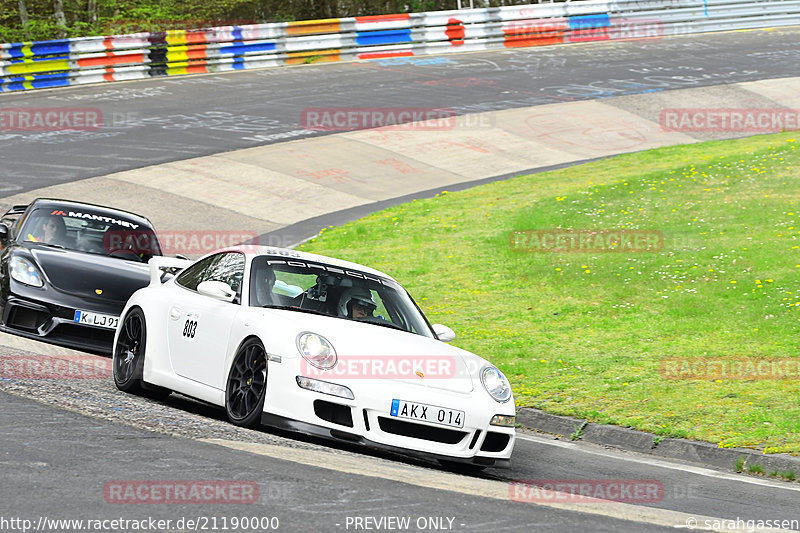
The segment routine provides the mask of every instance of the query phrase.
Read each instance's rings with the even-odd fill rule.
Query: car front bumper
[[[279,364],[270,367],[262,420],[264,424],[323,437],[360,443],[373,448],[386,449],[445,460],[482,465],[507,465],[515,443],[515,428],[489,425],[493,415],[515,415],[513,399],[504,404],[494,402],[481,388],[468,393],[461,393],[399,381],[381,380],[377,381],[361,380],[335,381],[352,389],[355,399],[351,400],[301,388],[297,385],[291,365]],[[459,428],[397,418],[390,415],[392,399],[411,401],[465,411],[463,426]]]
[[[74,320],[76,310],[88,311],[104,315],[119,316],[125,303],[81,298],[49,288],[35,288],[12,282],[9,295],[2,305],[0,330],[29,338],[91,352],[107,355],[111,353],[115,330],[77,323]]]

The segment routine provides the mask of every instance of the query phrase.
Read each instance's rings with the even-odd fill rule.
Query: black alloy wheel
[[[265,399],[267,372],[267,357],[265,349],[258,339],[252,338],[243,343],[236,354],[227,379],[226,396],[226,409],[228,418],[232,424],[243,427],[256,427],[259,423]]]

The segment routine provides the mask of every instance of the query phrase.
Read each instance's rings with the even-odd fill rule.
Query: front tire
[[[171,393],[168,389],[148,384],[143,379],[143,373],[147,333],[144,313],[141,308],[135,307],[128,312],[123,321],[123,325],[114,348],[112,364],[114,381],[117,388],[122,391],[146,396],[157,399],[166,398]]]
[[[241,345],[235,356],[229,372],[226,389],[226,411],[229,421],[235,425],[242,427],[254,427],[259,425],[265,399],[267,374],[267,359],[265,350],[261,342],[255,338],[251,338]]]

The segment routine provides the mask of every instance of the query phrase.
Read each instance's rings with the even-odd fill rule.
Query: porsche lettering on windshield
[[[362,273],[332,266],[291,260],[287,261],[283,260],[277,260],[267,259],[266,264],[270,266],[281,265],[286,265],[291,267],[295,267],[311,269],[318,269],[336,274],[341,274],[360,279],[377,282],[389,286],[396,286],[388,280]]]

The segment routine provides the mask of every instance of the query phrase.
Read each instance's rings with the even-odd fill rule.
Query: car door
[[[225,377],[224,363],[232,324],[241,310],[241,290],[245,264],[245,255],[237,252],[226,252],[211,256],[193,265],[180,274],[176,280],[176,296],[169,306],[169,319],[168,334],[171,360],[175,372],[181,376],[224,391]],[[238,294],[232,302],[226,302],[198,292],[197,286],[204,281],[221,281],[226,283]]]

